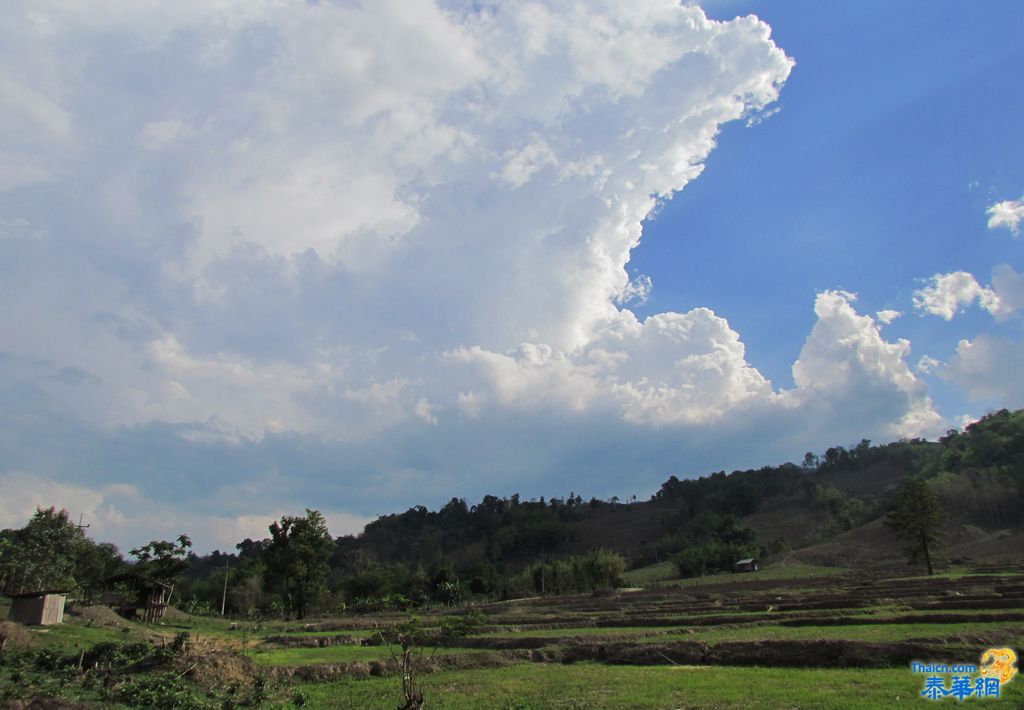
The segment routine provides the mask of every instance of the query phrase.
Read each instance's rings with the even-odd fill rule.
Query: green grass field
[[[651,584],[671,579],[679,575],[673,563],[666,561],[625,572],[623,576],[626,586],[633,587],[644,587]]]
[[[313,664],[338,663],[357,661],[386,660],[392,657],[386,646],[330,646],[323,648],[301,648],[259,649],[247,652],[257,665],[266,667],[273,666],[289,666]],[[473,649],[461,648],[446,648],[437,650],[437,656],[473,653],[478,652]],[[429,650],[426,655],[430,655]]]
[[[922,677],[902,668],[871,670],[826,670],[673,666],[629,667],[582,663],[566,666],[525,663],[503,668],[439,673],[424,677],[424,693],[430,708],[447,709],[640,708],[751,709],[799,708],[803,710],[834,708],[863,709],[929,707],[929,703],[918,695],[923,687]],[[323,684],[302,684],[295,687],[305,695],[308,708],[395,708],[401,701],[397,683],[388,677]],[[1018,708],[1024,700],[1024,681],[1008,685],[1003,699],[977,701],[978,708]]]
[[[146,630],[127,625],[123,628],[117,629],[95,626],[89,626],[72,622],[46,627],[29,627],[29,631],[36,646],[42,648],[65,649],[87,648],[102,642],[113,642],[136,641],[142,639]]]
[[[868,579],[839,570],[794,564],[745,575],[718,575],[697,580],[658,580],[665,568],[637,570],[656,587],[646,592],[538,598],[483,604],[485,628],[478,635],[490,645],[517,647],[516,638],[539,637],[543,648],[497,651],[474,648],[472,639],[436,652],[448,670],[420,674],[430,708],[854,708],[931,707],[920,695],[925,679],[902,665],[884,668],[783,668],[772,654],[754,656],[767,666],[615,665],[639,662],[621,649],[658,661],[671,658],[646,645],[693,641],[708,644],[819,640],[889,644],[911,640],[950,650],[971,649],[969,658],[920,658],[971,663],[989,646],[1006,646],[1024,652],[1024,620],[992,621],[978,615],[1021,614],[1021,574],[990,575],[956,571],[937,578],[879,576]],[[174,707],[216,708],[252,700],[257,677],[268,678],[259,708],[291,708],[300,700],[309,708],[396,708],[400,703],[400,678],[389,670],[382,676],[333,680],[350,671],[365,677],[369,662],[392,659],[387,647],[350,644],[282,648],[273,637],[297,640],[339,636],[364,638],[402,617],[394,614],[291,621],[254,622],[172,613],[162,623],[146,626],[96,611],[92,622],[80,614],[66,616],[66,624],[26,630],[32,648],[0,664],[0,706],[12,698],[60,697],[112,708],[125,697],[109,691],[109,683],[125,683],[130,676],[95,676],[66,666],[49,670],[47,653],[60,652],[75,659],[95,644],[147,640],[160,648],[181,631],[190,633],[190,654],[169,669],[138,674],[139,693],[151,682],[190,699]],[[247,677],[230,681],[245,684],[237,693],[225,679],[215,686],[181,677],[210,653],[227,653],[226,648],[244,654],[256,667],[234,654]],[[968,700],[980,707],[1024,707],[1024,678],[1018,677],[999,700]],[[422,628],[436,626],[441,615],[465,610],[424,609],[419,614]],[[875,623],[828,625],[833,616]],[[936,603],[943,615],[917,621]],[[574,658],[604,658],[607,662],[560,662]],[[793,617],[815,625],[784,626]],[[289,681],[292,677],[321,678],[321,682]],[[910,617],[898,623],[885,623],[887,617]],[[704,657],[717,663],[728,657],[712,654]],[[324,666],[302,675],[301,666]],[[814,666],[814,656],[798,662]]]

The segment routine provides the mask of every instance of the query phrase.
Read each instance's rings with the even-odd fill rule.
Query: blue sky
[[[886,328],[886,336],[909,338],[915,356],[950,357],[958,340],[999,326],[972,310],[950,323],[913,313],[912,299],[919,278],[963,269],[985,279],[997,263],[1020,264],[1021,243],[986,229],[986,209],[996,201],[1020,198],[1024,174],[1024,143],[1018,123],[1024,112],[1024,93],[1015,88],[1014,74],[1024,63],[1024,48],[1018,40],[1024,25],[1024,14],[1017,3],[918,3],[725,2],[711,8],[710,14],[721,19],[751,12],[771,24],[774,38],[797,62],[778,103],[780,112],[752,129],[740,123],[727,125],[701,179],[690,185],[645,226],[645,237],[629,266],[651,276],[656,286],[642,313],[709,305],[742,333],[751,361],[778,385],[792,386],[790,368],[814,319],[808,300],[816,292],[837,287],[858,293],[863,310],[897,309],[908,314]],[[929,381],[933,397],[944,415],[980,414],[1001,402],[966,399],[961,391],[936,378]],[[688,258],[698,248],[700,261]]]
[[[20,525],[37,505],[61,505],[92,520],[97,537],[129,546],[186,532],[205,550],[264,534],[269,520],[313,506],[325,512],[333,533],[353,532],[376,514],[485,494],[647,496],[666,478],[793,460],[835,444],[939,434],[995,408],[1024,406],[1022,240],[1024,169],[1019,78],[1023,13],[1018,3],[712,2],[706,11],[661,0],[596,4],[382,0],[373,4],[186,0],[158,9],[114,0],[89,9],[58,2],[20,2],[0,20],[0,433],[0,525]]]

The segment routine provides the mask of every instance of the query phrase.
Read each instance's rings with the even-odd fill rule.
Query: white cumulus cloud
[[[996,203],[990,206],[987,211],[989,216],[988,227],[992,229],[1003,227],[1007,229],[1015,236],[1019,235],[1021,222],[1024,218],[1024,198],[1017,200],[1007,200]]]
[[[914,292],[914,304],[917,309],[950,320],[965,307],[976,303],[998,319],[1003,319],[1024,307],[1024,277],[1007,264],[1001,264],[994,269],[991,286],[982,286],[972,274],[962,271],[934,275],[930,280],[931,285]]]
[[[17,265],[0,273],[0,336],[0,470],[38,471],[40,487],[61,498],[64,485],[79,486],[98,519],[105,504],[127,513],[107,487],[132,482],[148,511],[171,490],[190,515],[174,518],[220,539],[256,529],[249,517],[269,500],[315,505],[351,522],[443,490],[447,497],[556,479],[603,486],[629,470],[654,477],[683,455],[738,461],[741,454],[757,463],[816,445],[823,437],[915,434],[935,428],[938,414],[906,363],[909,343],[885,341],[877,328],[896,314],[859,315],[849,294],[826,292],[815,300],[816,323],[794,368],[795,389],[776,389],[748,359],[742,337],[725,318],[704,307],[637,318],[629,306],[648,298],[651,281],[627,267],[655,206],[699,176],[724,124],[770,111],[793,65],[758,18],[713,22],[697,7],[662,1],[571,3],[385,0],[369,3],[309,3],[302,0],[184,1],[162,4],[13,3],[0,22],[0,263]],[[964,304],[960,291],[926,301],[944,312]],[[997,272],[992,288],[1015,294],[1017,274]]]
[[[890,324],[897,319],[901,317],[904,314],[900,311],[892,309],[883,309],[885,310],[878,311],[875,316],[877,321],[883,324]]]
[[[898,420],[888,426],[890,435],[917,436],[931,432],[941,425],[942,419],[933,406],[925,385],[915,377],[906,360],[910,353],[910,342],[904,339],[889,343],[882,337],[877,324],[870,316],[858,314],[853,305],[856,295],[841,291],[828,291],[818,295],[814,309],[819,318],[792,369],[797,389],[785,393],[789,403],[815,406],[816,402],[832,407],[840,403],[849,407],[851,414],[864,407],[876,406],[883,402],[901,413]]]
[[[944,274],[937,274],[930,278],[931,285],[914,292],[914,304],[917,309],[950,320],[963,308],[976,302],[983,308],[993,313],[1000,311],[999,298],[994,290],[980,285],[972,274],[961,271]]]

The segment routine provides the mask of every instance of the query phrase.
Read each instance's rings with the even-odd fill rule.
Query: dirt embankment
[[[961,623],[968,621],[972,623],[993,622],[1019,622],[1024,621],[1024,612],[1002,612],[1004,613],[975,614],[968,616],[963,614],[937,613],[885,617],[861,616],[845,616],[826,618],[797,618],[780,620],[776,623],[780,626],[794,627],[823,626],[872,625]]]
[[[356,637],[347,635],[305,636],[274,635],[266,637],[263,643],[283,648],[321,648],[342,645],[379,645],[379,641],[375,644],[373,637]]]
[[[185,674],[206,688],[222,690],[234,686],[243,686],[251,683],[257,674],[257,668],[249,657],[235,651],[218,650],[188,655],[178,661],[178,666],[185,666]]]
[[[75,604],[68,606],[66,613],[71,616],[79,618],[88,625],[106,628],[126,628],[132,623],[120,616],[111,608],[100,604],[86,606]]]
[[[912,641],[893,643],[876,643],[840,640],[813,640],[726,642],[711,646],[698,642],[677,642],[662,644],[580,644],[563,649],[561,660],[568,663],[588,660],[617,665],[663,665],[667,663],[682,665],[723,665],[808,668],[887,667],[904,665],[919,659],[947,659],[968,658],[977,654],[977,646],[951,639],[947,642]]]
[[[356,661],[343,663],[315,664],[296,666],[279,666],[268,669],[268,675],[272,680],[280,682],[329,682],[345,678],[366,678],[394,674],[400,672],[396,660],[375,660],[373,661]],[[418,668],[418,672],[432,673],[442,670],[463,670],[504,667],[513,663],[531,659],[526,651],[502,652],[439,656],[422,660]]]

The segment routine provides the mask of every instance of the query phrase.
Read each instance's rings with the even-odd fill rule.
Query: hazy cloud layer
[[[920,311],[940,316],[948,321],[965,308],[976,303],[1007,327],[1000,335],[986,333],[960,340],[952,356],[945,363],[926,355],[919,360],[917,370],[925,374],[936,374],[961,388],[970,398],[1007,407],[1018,406],[1024,395],[1024,377],[1019,363],[1024,362],[1024,341],[1020,337],[1018,313],[1024,308],[1024,274],[1018,273],[1011,265],[1003,263],[994,268],[990,286],[982,286],[973,275],[963,271],[933,275],[928,286],[914,292],[914,305]],[[1024,202],[1010,200],[997,203],[988,208],[988,229],[1007,228],[1016,236],[1024,213]]]
[[[128,2],[95,7],[59,2],[14,3],[0,25],[0,319],[15,326],[0,331],[1,469],[6,483],[48,492],[6,501],[0,524],[14,524],[33,504],[63,502],[100,520],[97,529],[119,540],[187,528],[210,536],[202,547],[224,546],[260,528],[261,517],[322,507],[339,534],[368,517],[414,503],[494,492],[644,493],[670,474],[773,461],[849,438],[928,434],[943,423],[907,363],[910,343],[885,341],[878,328],[899,314],[859,315],[849,293],[826,291],[814,303],[817,320],[794,367],[794,389],[775,388],[747,359],[741,335],[709,308],[637,318],[628,306],[650,294],[651,280],[626,268],[654,206],[699,175],[724,122],[756,119],[775,99],[793,64],[754,17],[713,23],[697,8],[656,0],[598,5],[397,1],[351,4],[206,0],[147,7]],[[956,311],[967,296],[936,281],[924,308]]]
[[[942,376],[958,384],[973,398],[994,401],[1001,406],[1014,406],[1024,398],[1024,378],[1019,364],[1024,361],[1024,341],[987,335],[981,335],[971,340],[965,339],[960,341],[954,356],[941,371]]]

